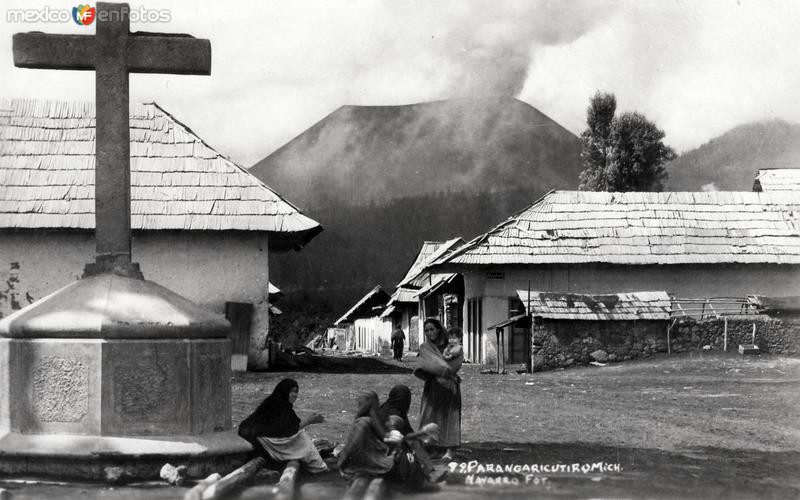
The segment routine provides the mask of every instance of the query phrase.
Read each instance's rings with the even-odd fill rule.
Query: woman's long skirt
[[[460,445],[461,427],[461,401],[460,382],[455,382],[455,392],[438,384],[435,377],[429,377],[425,383],[422,396],[421,409],[420,428],[427,423],[436,423],[439,427],[439,434],[438,445],[444,447],[456,447]]]
[[[265,451],[275,460],[279,462],[285,462],[291,460],[299,460],[312,473],[327,472],[328,468],[310,438],[302,428],[298,433],[290,437],[282,438],[258,437],[257,439]]]

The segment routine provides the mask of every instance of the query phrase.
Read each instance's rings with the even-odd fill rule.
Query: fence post
[[[728,325],[727,318],[724,318],[724,347],[723,345],[724,352],[727,352],[728,337],[727,335],[728,329]]]
[[[673,323],[674,325],[674,319],[672,322],[668,323],[667,332],[667,349],[668,355],[671,355],[671,330]]]

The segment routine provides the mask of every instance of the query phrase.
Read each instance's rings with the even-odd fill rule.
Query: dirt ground
[[[396,491],[394,498],[472,499],[489,498],[800,498],[800,359],[771,356],[749,357],[719,353],[699,353],[633,362],[529,374],[480,375],[480,367],[465,364],[463,372],[463,445],[453,463],[438,462],[452,471],[440,491],[414,495]],[[422,382],[407,374],[244,373],[233,379],[233,422],[239,422],[269,393],[276,382],[286,376],[296,379],[301,389],[296,408],[301,416],[314,410],[325,414],[327,422],[309,428],[311,435],[341,442],[349,429],[356,395],[365,389],[375,390],[383,399],[395,383],[409,384],[413,391],[412,424],[418,414]],[[55,485],[6,483],[14,498],[70,497],[91,498],[181,498],[184,489],[144,485],[112,489],[88,485]],[[340,498],[346,485],[336,472],[302,480],[300,498]],[[244,499],[267,498],[275,476],[264,477],[233,497]],[[413,356],[405,364],[413,368]]]

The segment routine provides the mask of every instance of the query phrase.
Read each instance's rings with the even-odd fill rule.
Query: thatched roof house
[[[463,295],[463,286],[460,275],[453,273],[432,273],[426,268],[432,263],[451,253],[465,242],[461,237],[442,242],[434,241],[425,241],[417,256],[404,277],[398,284],[395,292],[383,317],[393,315],[397,326],[403,329],[408,335],[410,349],[416,349],[423,340],[421,336],[422,324],[427,317],[434,316],[439,318],[445,325],[452,326],[454,322],[460,324],[460,299]],[[457,317],[453,318],[454,313]]]
[[[253,231],[274,233],[273,245],[302,246],[321,230],[320,226],[244,169],[212,148],[187,127],[154,102],[130,106],[131,166],[131,226],[134,230]],[[85,230],[94,230],[94,105],[85,103],[26,100],[15,100],[0,104],[0,229],[51,228]]]
[[[379,284],[368,292],[341,317],[335,322],[335,326],[345,327],[348,332],[345,336],[346,338],[347,348],[376,353],[388,349],[393,325],[390,319],[381,318],[382,312],[386,309],[390,296]]]
[[[800,264],[800,192],[755,193],[751,192],[616,193],[569,191],[552,191],[526,209],[437,262],[439,269],[462,268],[468,266],[600,263],[625,265],[729,263]]]
[[[800,192],[703,192],[627,193],[552,191],[524,210],[430,265],[430,272],[458,272],[464,276],[466,347],[493,359],[492,348],[481,337],[487,327],[509,318],[509,300],[517,300],[517,290],[588,294],[608,294],[634,290],[664,290],[679,298],[744,297],[751,295],[785,296],[796,295],[800,277]]]
[[[186,126],[154,102],[130,107],[131,197],[134,260],[140,263],[146,278],[153,277],[185,297],[223,313],[226,301],[256,305],[252,323],[243,326],[260,335],[250,338],[251,362],[264,346],[267,330],[268,250],[302,249],[323,228],[233,161],[212,148]],[[0,103],[0,237],[0,281],[14,284],[0,291],[0,316],[75,280],[86,262],[93,260],[95,131],[94,105],[85,103],[26,100],[14,100]]]
[[[335,326],[356,322],[354,320],[372,317],[379,317],[385,308],[390,298],[389,294],[383,290],[381,286],[377,285],[356,302],[353,306],[338,319],[334,323]]]
[[[758,192],[785,191],[791,191],[800,192],[800,169],[762,169],[757,172],[753,187],[753,191]]]

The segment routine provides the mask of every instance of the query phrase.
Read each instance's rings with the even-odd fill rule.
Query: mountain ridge
[[[686,191],[696,191],[707,189],[741,191],[748,191],[752,189],[753,181],[758,170],[770,168],[800,168],[800,124],[790,122],[780,119],[774,119],[746,123],[736,126],[693,149],[685,152],[666,166],[669,177],[666,184],[667,190]]]

